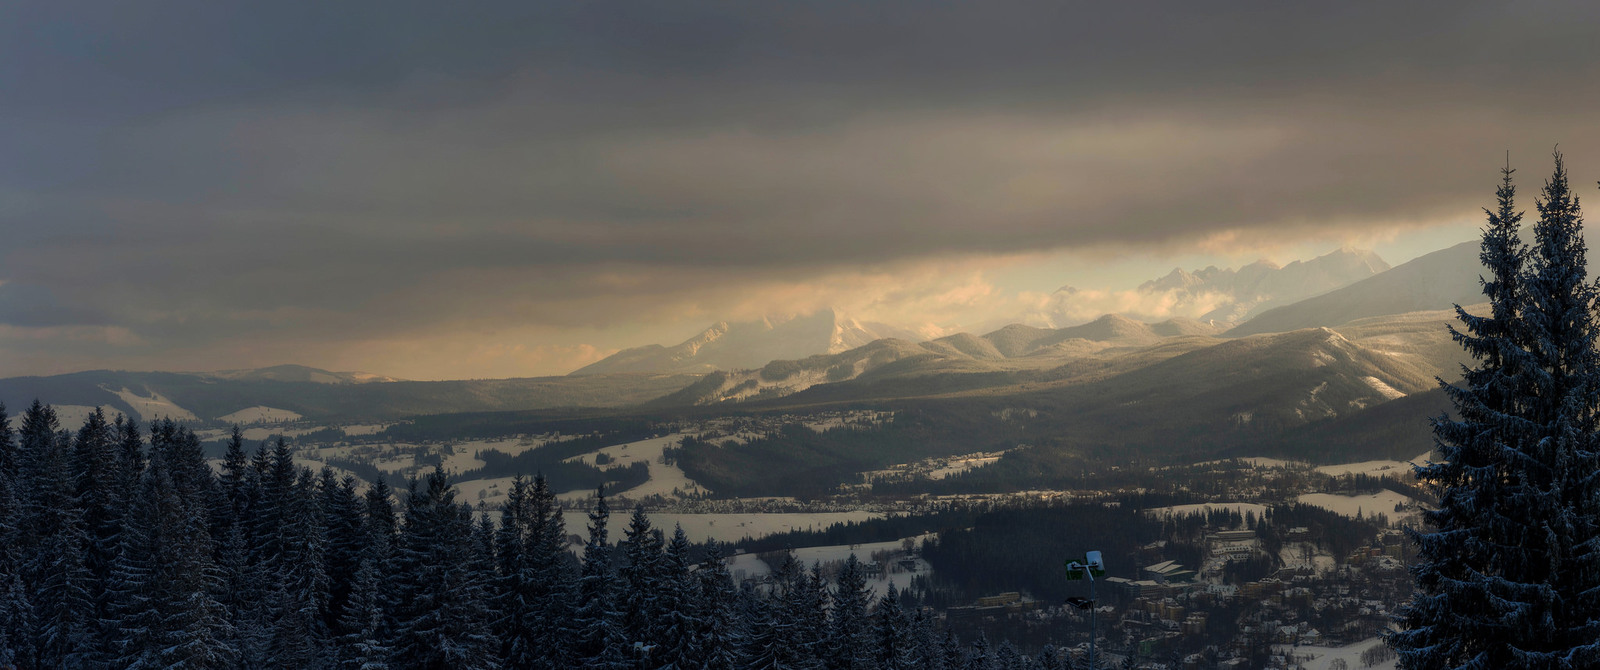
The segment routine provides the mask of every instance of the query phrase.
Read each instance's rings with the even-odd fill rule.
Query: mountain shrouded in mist
[[[1021,317],[1020,321],[1026,324],[1053,328],[1079,323],[1105,312],[1121,313],[1143,320],[1159,320],[1174,317],[1185,317],[1222,324],[1239,322],[1269,309],[1335,290],[1388,270],[1390,265],[1371,251],[1343,248],[1310,260],[1295,261],[1283,266],[1263,260],[1236,269],[1211,266],[1193,271],[1176,268],[1163,277],[1145,282],[1133,291],[1109,295],[1067,286],[1056,291],[1045,305]]]
[[[831,308],[804,315],[787,318],[768,318],[745,322],[718,322],[701,333],[675,346],[650,345],[627,349],[573,372],[577,375],[637,372],[672,373],[758,368],[774,360],[805,358],[812,355],[836,353],[856,348],[882,338],[897,338],[915,341],[922,339],[913,332],[883,324],[859,322]]]

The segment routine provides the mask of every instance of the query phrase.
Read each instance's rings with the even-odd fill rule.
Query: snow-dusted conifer
[[[980,632],[979,636],[973,642],[965,658],[964,670],[994,670],[994,659],[986,635]]]
[[[34,612],[33,641],[40,666],[74,666],[90,663],[99,645],[93,638],[91,576],[83,562],[89,542],[77,504],[69,454],[70,436],[60,432],[55,410],[36,401],[24,415],[19,436],[18,492],[21,500],[16,543],[23,556],[22,574]]]
[[[661,535],[651,524],[642,507],[636,504],[619,548],[623,560],[618,569],[620,590],[618,606],[621,613],[621,623],[625,638],[641,655],[652,653],[658,642],[657,635],[662,614],[660,601],[663,542]]]
[[[325,628],[335,637],[351,632],[342,628],[340,623],[346,602],[354,588],[355,575],[366,553],[367,543],[363,530],[362,503],[356,492],[356,480],[352,475],[336,478],[331,469],[325,467],[320,474],[318,484],[322,521],[326,542],[323,570],[327,580],[327,597],[323,603]]]
[[[496,668],[498,643],[493,636],[483,587],[470,563],[473,548],[471,508],[454,504],[456,492],[440,469],[429,474],[422,489],[414,479],[405,503],[404,525],[395,548],[391,585],[394,591],[393,632],[393,665],[410,668]]]
[[[891,583],[877,606],[873,617],[877,667],[883,670],[911,670],[922,666],[916,660],[914,654],[914,641],[910,621],[901,608],[899,594],[895,586]]]
[[[959,638],[953,631],[947,630],[940,646],[940,653],[942,661],[942,667],[948,670],[959,670],[965,667],[965,654]]]
[[[695,575],[699,585],[699,627],[693,643],[693,651],[690,655],[699,667],[709,670],[729,670],[742,667],[745,634],[736,612],[738,594],[733,584],[720,548],[715,542],[711,542],[708,553]]]
[[[527,566],[533,586],[529,591],[536,604],[532,631],[534,668],[567,668],[573,665],[572,625],[573,591],[573,569],[571,556],[566,550],[568,540],[562,511],[544,476],[540,474],[535,477],[530,495],[529,530],[525,546]]]
[[[828,642],[828,653],[826,661],[830,670],[858,670],[872,667],[870,627],[868,616],[870,593],[866,586],[864,568],[852,552],[848,557],[838,576],[833,596]]]
[[[696,667],[694,661],[695,640],[699,629],[696,582],[690,571],[689,542],[681,526],[676,526],[671,539],[667,542],[663,558],[660,598],[664,613],[656,649],[652,653],[650,667],[673,670],[685,670]]]
[[[381,582],[379,578],[377,564],[370,556],[361,560],[352,582],[349,596],[344,600],[339,622],[339,630],[347,631],[336,640],[336,666],[342,670],[387,670],[390,651],[383,643],[385,637],[380,592]]]
[[[629,645],[621,626],[621,613],[617,607],[618,596],[612,557],[613,548],[608,545],[608,523],[610,511],[602,488],[597,491],[595,507],[589,516],[588,537],[583,556],[583,564],[577,586],[578,605],[574,618],[577,636],[574,654],[583,667],[609,670],[625,667],[630,656]]]
[[[530,530],[531,502],[527,479],[518,474],[512,480],[505,503],[501,507],[500,523],[495,535],[495,553],[498,569],[494,591],[496,619],[495,632],[501,643],[501,654],[507,668],[533,668],[536,663],[535,617],[539,614],[537,575],[530,569],[526,545]]]
[[[1597,383],[1595,293],[1587,278],[1578,199],[1570,193],[1563,161],[1557,153],[1555,171],[1543,190],[1532,246],[1519,242],[1511,174],[1507,168],[1483,237],[1481,259],[1492,275],[1482,283],[1491,308],[1487,316],[1457,312],[1467,329],[1452,334],[1477,363],[1465,371],[1463,387],[1446,387],[1459,418],[1439,417],[1433,424],[1441,461],[1418,468],[1417,475],[1439,494],[1440,506],[1424,516],[1434,532],[1412,532],[1419,558],[1413,570],[1420,591],[1402,615],[1408,628],[1388,637],[1407,668],[1506,667],[1584,667],[1600,663],[1600,567],[1592,540],[1597,530],[1595,499]]]

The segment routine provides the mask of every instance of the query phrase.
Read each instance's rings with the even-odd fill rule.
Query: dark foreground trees
[[[1434,430],[1441,461],[1419,468],[1416,474],[1439,495],[1439,507],[1425,516],[1433,532],[1412,531],[1420,559],[1413,569],[1419,591],[1403,616],[1406,629],[1388,638],[1406,668],[1600,668],[1600,522],[1596,418],[1600,403],[1600,362],[1596,355],[1596,288],[1588,282],[1579,199],[1571,193],[1561,154],[1555,154],[1555,169],[1536,202],[1539,215],[1529,244],[1522,242],[1509,167],[1483,234],[1481,260],[1490,273],[1482,282],[1491,310],[1482,316],[1457,309],[1465,330],[1451,334],[1476,361],[1459,387],[1446,387],[1457,416],[1435,419]]]
[[[582,561],[574,554],[556,497],[543,478],[514,480],[496,521],[460,501],[442,471],[413,482],[395,501],[381,483],[360,492],[354,480],[298,467],[287,444],[263,445],[249,455],[237,433],[215,475],[192,432],[170,421],[158,421],[145,432],[133,423],[96,414],[77,433],[63,431],[50,407],[34,403],[14,431],[0,406],[0,668],[397,668],[674,668],[946,668],[950,652],[922,614],[904,609],[895,593],[875,604],[853,559],[840,587],[830,588],[817,571],[790,563],[759,589],[735,584],[716,545],[696,549],[680,530],[668,537],[635,512],[617,544],[608,542],[608,516],[603,498],[591,516]],[[1048,666],[1016,654],[1003,670],[1067,667],[1065,658],[1051,653]],[[989,654],[975,659],[956,654],[957,667],[994,667]]]

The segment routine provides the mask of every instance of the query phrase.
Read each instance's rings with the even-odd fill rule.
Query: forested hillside
[[[968,648],[952,635],[938,636],[923,611],[904,608],[894,587],[877,600],[866,590],[863,566],[851,557],[831,587],[818,570],[787,563],[765,589],[735,587],[717,544],[697,548],[678,530],[667,537],[638,508],[614,544],[604,496],[592,512],[580,560],[568,551],[569,532],[544,477],[518,478],[495,520],[459,500],[445,473],[435,471],[395,496],[381,482],[361,492],[355,479],[297,467],[285,442],[251,452],[235,437],[216,475],[193,432],[167,419],[145,431],[137,423],[93,414],[77,432],[63,431],[51,409],[37,402],[24,413],[16,432],[0,409],[0,667],[325,668],[1067,668],[1068,662],[1048,647],[1037,660],[981,638]]]

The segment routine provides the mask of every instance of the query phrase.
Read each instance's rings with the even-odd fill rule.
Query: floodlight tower
[[[1079,580],[1087,577],[1089,584],[1089,596],[1087,600],[1080,598],[1070,598],[1066,601],[1079,609],[1089,609],[1091,618],[1091,635],[1089,651],[1089,668],[1095,668],[1097,627],[1096,620],[1095,577],[1105,575],[1101,551],[1088,551],[1082,561],[1069,559],[1064,563],[1068,580]]]

